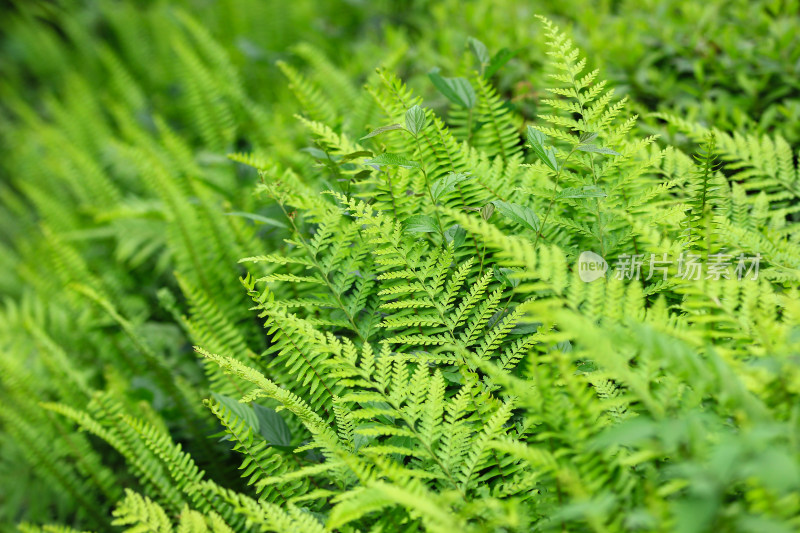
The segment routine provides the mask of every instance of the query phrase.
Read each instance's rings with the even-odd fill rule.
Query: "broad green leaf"
[[[390,125],[380,127],[372,131],[365,136],[361,138],[362,140],[374,137],[379,135],[385,132],[394,130],[403,129],[403,125],[395,123]]]
[[[309,154],[313,157],[317,159],[324,160],[335,160],[338,158],[335,156],[331,156],[322,150],[318,148],[314,147],[306,147],[299,150],[305,152]]]
[[[450,101],[460,106],[468,109],[473,107],[476,102],[476,96],[474,90],[466,78],[445,78],[440,75],[438,68],[434,68],[428,74],[435,87]]]
[[[416,443],[414,438],[406,436],[392,436],[385,440],[387,445],[413,449],[415,447]]]
[[[352,175],[350,179],[355,182],[358,181],[368,178],[372,173],[370,170],[362,170]]]
[[[488,50],[484,43],[472,37],[468,37],[467,41],[470,49],[480,64],[480,70],[482,74],[489,64],[491,60]]]
[[[511,275],[516,271],[509,268],[499,268],[496,266],[492,266],[494,277],[500,281],[505,285],[511,287],[517,287],[520,283],[520,278]]]
[[[493,203],[489,203],[484,206],[480,210],[482,218],[487,221],[491,218],[495,210],[495,206]]]
[[[450,372],[442,371],[441,373],[444,378],[450,382],[458,384],[463,384],[463,377],[460,372]]]
[[[565,188],[557,193],[556,198],[560,199],[565,198],[594,198],[605,197],[608,195],[599,186],[591,185],[589,186],[575,187]]]
[[[594,132],[584,132],[580,137],[580,142],[581,144],[585,144],[589,143],[595,139],[598,135],[598,133]]]
[[[432,217],[424,215],[414,215],[405,220],[404,225],[405,232],[414,233],[430,233],[438,231],[438,226],[436,222]]]
[[[263,224],[281,228],[285,228],[287,226],[285,224],[277,220],[260,215],[256,214],[236,211],[224,213],[228,216],[236,216],[246,218],[255,221],[263,223]]]
[[[593,144],[578,144],[577,149],[581,151],[611,155],[620,156],[621,154],[613,150],[607,148],[599,147]]]
[[[348,161],[362,157],[370,157],[374,154],[370,151],[365,150],[361,150],[347,154],[341,157],[341,161]]]
[[[291,433],[289,427],[279,413],[273,409],[258,404],[254,404],[253,410],[258,419],[261,436],[269,443],[276,446],[289,447],[291,444]]]
[[[483,74],[486,79],[490,78],[504,65],[517,54],[519,50],[513,51],[507,48],[503,48],[496,53],[492,58],[488,66]]]
[[[466,232],[459,224],[455,224],[449,228],[445,231],[444,235],[445,239],[448,243],[452,241],[456,249],[463,245],[466,239]]]
[[[409,160],[402,156],[390,153],[383,153],[372,159],[366,160],[364,164],[379,166],[396,166],[406,168],[419,168],[420,164],[417,162]]]
[[[504,216],[522,225],[523,226],[536,232],[539,228],[539,219],[532,209],[517,204],[500,201],[493,201],[494,204],[498,211]]]
[[[259,432],[259,421],[254,411],[248,404],[242,403],[235,399],[218,393],[212,392],[212,396],[221,404],[232,412],[236,417],[245,422],[255,435]]]
[[[538,158],[550,168],[556,172],[558,169],[558,164],[553,147],[546,147],[547,136],[542,133],[531,126],[527,126],[527,135],[528,141]]]
[[[510,330],[509,334],[522,335],[526,335],[531,334],[536,332],[542,324],[541,322],[527,322],[523,321],[518,323],[515,327]]]
[[[438,202],[439,198],[454,190],[458,184],[470,178],[469,174],[455,173],[452,172],[434,182],[431,186],[431,193],[434,203]]]
[[[416,137],[425,127],[426,119],[425,111],[418,105],[414,105],[406,112],[405,117],[406,129]]]

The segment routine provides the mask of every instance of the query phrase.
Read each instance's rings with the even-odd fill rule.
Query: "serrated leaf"
[[[503,48],[494,55],[484,73],[485,78],[490,78],[504,65],[517,54],[519,50],[515,50],[513,51],[507,48]]]
[[[283,417],[273,409],[255,403],[253,409],[259,423],[259,430],[262,437],[269,443],[276,446],[288,447],[291,446],[291,432]]]
[[[479,40],[469,36],[467,40],[470,49],[478,61],[482,74],[486,66],[488,66],[491,60],[487,47]]]
[[[425,111],[418,105],[414,105],[406,112],[405,117],[406,129],[416,137],[425,127],[426,118]]]
[[[389,153],[383,153],[372,159],[366,160],[365,164],[380,166],[396,166],[406,168],[419,168],[420,166],[419,162],[412,161],[400,155]]]
[[[458,184],[470,178],[468,174],[450,172],[450,173],[434,182],[431,186],[431,193],[434,203],[438,201],[440,197],[454,190]]]
[[[590,143],[592,141],[598,136],[598,133],[594,132],[584,132],[580,137],[579,142],[582,144]]]
[[[588,152],[619,156],[623,155],[609,148],[599,147],[593,144],[579,144],[576,148],[581,151]]]
[[[438,226],[436,222],[432,217],[424,215],[414,215],[405,220],[404,225],[405,231],[411,233],[430,233],[438,231]]]
[[[531,126],[527,126],[527,138],[530,145],[534,152],[541,161],[550,168],[556,172],[558,169],[558,164],[553,147],[544,146],[547,140],[547,136]]]
[[[372,131],[360,139],[362,140],[374,137],[379,135],[385,132],[394,130],[403,129],[403,125],[395,123],[390,125],[380,127]]]
[[[235,399],[218,393],[212,392],[213,398],[229,410],[239,419],[245,422],[255,435],[259,432],[259,421],[254,411],[248,404],[242,403]]]
[[[608,195],[599,186],[591,185],[589,186],[565,188],[558,192],[556,196],[557,199],[568,198],[594,198],[605,197]]]
[[[459,224],[455,224],[449,228],[445,231],[444,235],[445,239],[448,243],[453,241],[454,249],[456,249],[463,245],[466,239],[466,232]]]
[[[462,77],[454,78],[445,78],[440,75],[438,68],[434,68],[428,74],[435,87],[450,101],[462,107],[469,109],[475,105],[476,101],[476,96],[474,90],[468,80]]]
[[[537,232],[539,227],[539,221],[538,217],[533,210],[527,207],[512,203],[500,201],[493,201],[494,204],[499,212],[504,216],[518,223],[527,228]]]

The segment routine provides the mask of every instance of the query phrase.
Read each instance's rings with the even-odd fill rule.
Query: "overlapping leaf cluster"
[[[171,43],[185,72],[179,80],[186,110],[140,120],[125,111],[138,100],[130,90],[124,105],[86,106],[79,89],[50,108],[55,126],[18,102],[16,120],[29,120],[31,146],[20,142],[11,166],[20,173],[37,153],[51,154],[29,184],[7,194],[20,213],[30,201],[42,215],[40,237],[21,247],[17,274],[36,290],[7,303],[0,332],[6,356],[2,357],[2,447],[37,470],[26,492],[47,486],[39,508],[25,497],[15,501],[31,522],[64,522],[80,530],[185,531],[618,531],[795,530],[800,524],[800,458],[797,451],[800,335],[800,237],[796,222],[800,181],[795,155],[785,139],[709,128],[666,114],[660,116],[703,147],[696,158],[641,132],[625,98],[619,99],[563,32],[543,18],[549,88],[534,121],[493,87],[513,54],[470,39],[466,75],[429,71],[427,77],[447,107],[438,111],[386,67],[370,76],[363,91],[310,45],[296,47],[308,69],[279,63],[304,111],[296,118],[313,144],[300,152],[268,127],[281,122],[250,98],[227,55],[187,13],[177,13],[182,33]],[[587,249],[613,262],[631,256],[762,255],[759,278],[684,279],[673,264],[664,277],[607,276],[597,282],[583,283],[576,260]],[[237,167],[191,149],[197,142],[215,153],[228,148]],[[128,88],[121,61],[109,55],[108,69],[120,76],[114,90]],[[256,196],[242,195],[236,180],[256,177]],[[59,176],[57,195],[43,194],[47,171]],[[138,19],[142,28],[158,28],[160,11]],[[175,117],[201,140],[187,140]],[[81,124],[68,119],[79,109],[88,118]],[[51,148],[63,145],[68,153],[55,158]],[[203,366],[187,355],[192,344]]]

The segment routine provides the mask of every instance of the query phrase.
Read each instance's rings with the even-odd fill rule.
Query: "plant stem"
[[[553,206],[557,194],[557,190],[561,173],[563,169],[577,148],[576,144],[571,150],[561,165],[560,165],[555,177],[555,182],[553,190],[553,194],[550,200],[548,207],[542,220],[539,226],[539,230],[534,241],[533,247],[535,249],[539,239],[543,234],[545,225]]]
[[[468,130],[467,144],[471,146],[472,132],[473,111],[472,108],[469,108],[468,115],[468,122],[467,126]]]
[[[420,170],[422,171],[426,185],[426,189],[431,200],[438,227],[443,240],[445,240],[443,227],[439,215],[435,200],[433,197],[428,175],[425,169],[422,154],[420,141],[418,136],[415,136],[420,162]]]
[[[603,229],[601,213],[600,208],[600,198],[595,197],[595,202],[598,230],[598,237],[600,242],[601,256],[605,256],[604,236]],[[590,155],[590,163],[594,185],[597,186],[598,180],[595,168],[594,161],[594,156]]]

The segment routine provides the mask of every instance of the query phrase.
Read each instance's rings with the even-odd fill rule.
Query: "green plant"
[[[198,162],[191,147],[233,150],[239,124],[254,140],[278,137],[259,121],[266,115],[233,78],[209,75],[235,72],[224,51],[185,14],[179,17],[188,34],[175,46],[185,67],[187,136],[157,117],[144,127],[117,105],[107,145],[97,146],[93,129],[107,122],[103,111],[69,108],[98,115],[74,127],[71,154],[52,161],[67,209],[32,185],[22,192],[43,216],[41,238],[20,246],[20,275],[36,290],[6,304],[0,329],[4,349],[16,356],[0,358],[2,445],[35,466],[38,477],[58,492],[47,500],[65,508],[32,512],[79,528],[177,531],[618,531],[795,530],[800,512],[800,458],[797,451],[800,245],[797,229],[798,167],[784,139],[727,133],[661,115],[694,140],[711,139],[698,160],[641,132],[625,98],[618,99],[565,34],[543,18],[551,87],[535,121],[526,124],[520,109],[507,105],[490,80],[506,54],[491,55],[477,39],[469,42],[478,70],[454,78],[432,71],[429,82],[449,104],[439,114],[386,67],[370,76],[361,92],[313,46],[296,47],[309,69],[279,64],[305,111],[299,119],[313,143],[301,157],[276,140],[274,149],[230,155],[258,172],[255,198],[236,187],[239,171],[215,159]],[[676,257],[691,251],[710,262],[715,254],[763,256],[758,278],[682,278],[671,264],[663,277],[582,282],[579,257],[592,250],[610,261],[650,254]],[[31,151],[65,142],[68,119],[53,127],[20,103],[17,109],[31,125]],[[205,375],[187,354],[185,340],[198,347]]]

